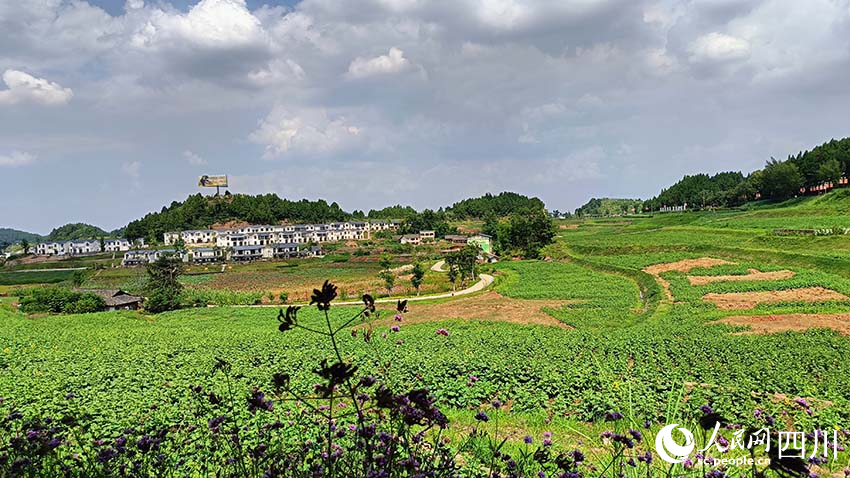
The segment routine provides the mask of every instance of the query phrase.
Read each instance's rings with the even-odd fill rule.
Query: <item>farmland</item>
[[[709,212],[564,222],[555,243],[543,250],[546,260],[502,262],[481,267],[498,277],[494,289],[470,298],[410,304],[406,319],[395,321],[389,311],[371,325],[355,322],[340,342],[341,356],[374,373],[395,391],[427,387],[453,421],[448,434],[460,438],[476,411],[485,410],[511,430],[507,446],[520,450],[525,433],[554,432],[556,450],[595,440],[613,412],[623,412],[631,425],[648,421],[649,431],[673,420],[696,420],[699,406],[707,404],[737,424],[756,425],[758,416],[782,417],[782,426],[805,430],[850,428],[850,341],[846,324],[850,306],[850,236],[777,236],[774,227],[825,228],[843,224],[850,198],[840,193],[775,208],[760,205],[741,211]],[[320,359],[333,357],[320,338],[298,328],[284,333],[277,332],[276,309],[223,307],[186,309],[153,316],[128,311],[70,316],[25,317],[5,307],[10,299],[0,298],[1,395],[7,406],[32,415],[58,415],[71,408],[92,418],[91,436],[118,436],[123,428],[146,423],[183,423],[195,406],[191,386],[221,391],[222,381],[210,372],[220,360],[228,363],[237,376],[235,386],[244,394],[254,385],[266,388],[273,373],[288,373],[293,390],[307,395],[316,380],[312,370]],[[325,278],[338,281],[347,298],[381,288],[374,261],[325,261],[256,264],[221,273],[184,276],[187,287],[242,291],[286,290],[301,300]],[[88,279],[93,285],[131,286],[139,271],[107,268]],[[322,328],[323,315],[312,306],[299,311],[302,326]],[[429,293],[448,290],[443,274],[430,271],[426,281]],[[358,310],[351,307],[331,307],[331,321],[338,325]],[[823,477],[847,467],[848,457],[818,467]],[[284,404],[272,413],[281,420],[290,408]],[[511,314],[510,320],[495,320],[498,313]],[[370,342],[362,339],[375,326]],[[777,318],[768,328],[765,317]],[[717,297],[728,299],[718,308]],[[493,401],[505,404],[494,411]],[[762,300],[769,293],[778,300]]]

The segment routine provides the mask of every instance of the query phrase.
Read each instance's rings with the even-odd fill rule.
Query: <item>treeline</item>
[[[722,172],[711,176],[706,174],[688,175],[668,188],[662,190],[658,196],[645,202],[643,206],[645,210],[656,210],[665,206],[677,206],[686,204],[692,208],[715,206],[736,206],[752,199],[758,188],[740,172]]]
[[[498,217],[505,217],[522,210],[534,210],[545,209],[544,202],[536,197],[532,198],[513,192],[502,192],[495,196],[489,193],[477,198],[466,199],[458,202],[446,209],[446,214],[455,219],[479,219],[494,215]]]
[[[637,199],[599,198],[592,198],[585,204],[575,210],[575,216],[615,216],[619,215],[641,213],[644,201]]]
[[[197,194],[190,196],[183,202],[173,202],[158,212],[150,213],[142,218],[129,223],[123,232],[128,239],[144,238],[152,242],[161,240],[165,232],[192,229],[204,229],[213,224],[231,221],[247,222],[253,224],[277,224],[285,221],[295,223],[318,223],[338,221],[371,219],[398,220],[402,222],[402,232],[417,232],[421,230],[435,230],[439,237],[457,231],[449,225],[449,221],[491,216],[506,217],[520,210],[543,210],[544,206],[541,200],[509,192],[503,192],[495,196],[491,194],[458,202],[449,208],[434,210],[426,209],[420,212],[409,206],[395,205],[378,210],[346,212],[335,202],[329,204],[321,199],[314,201],[307,200],[293,201],[281,198],[274,194],[256,195],[232,194],[210,197]],[[85,237],[98,237],[99,234],[91,234]]]
[[[687,203],[690,208],[719,207],[734,207],[756,199],[785,200],[799,195],[801,188],[809,188],[828,182],[837,183],[842,176],[846,177],[850,176],[850,137],[839,140],[832,140],[808,151],[789,156],[784,161],[771,158],[763,169],[755,171],[746,176],[739,172],[724,172],[711,176],[704,174],[686,176],[680,181],[664,190],[656,197],[644,202],[644,210],[657,210],[663,206],[679,206]]]

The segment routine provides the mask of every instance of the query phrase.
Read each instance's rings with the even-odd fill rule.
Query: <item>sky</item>
[[[750,172],[773,156],[780,158],[850,133],[850,0],[312,0],[277,2],[254,0],[0,0],[0,225],[44,234],[67,222],[88,222],[110,230],[198,191],[197,178],[203,174],[228,174],[232,192],[337,201],[345,210],[378,208],[399,203],[421,208],[445,206],[463,198],[509,190],[542,198],[549,209],[573,210],[592,197],[651,197],[686,174],[732,170]]]

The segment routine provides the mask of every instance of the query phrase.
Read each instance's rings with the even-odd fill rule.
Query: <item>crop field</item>
[[[554,433],[556,450],[596,441],[614,412],[622,412],[633,427],[646,422],[647,434],[674,420],[696,420],[703,404],[743,427],[760,425],[762,416],[777,417],[777,426],[797,430],[846,430],[850,423],[850,236],[804,237],[775,236],[760,218],[787,219],[789,224],[821,226],[850,212],[850,200],[812,199],[828,204],[819,218],[805,201],[778,212],[762,206],[738,212],[711,212],[569,222],[578,226],[557,230],[557,241],[544,250],[545,261],[506,261],[481,267],[497,277],[491,290],[469,297],[411,304],[398,320],[390,310],[370,325],[359,321],[346,326],[339,343],[340,355],[385,382],[393,391],[427,387],[453,422],[447,433],[456,438],[475,425],[469,417],[484,409],[509,429],[505,446],[521,450],[524,434]],[[253,386],[269,388],[272,374],[287,373],[292,389],[307,395],[315,386],[315,363],[334,356],[321,339],[302,329],[278,332],[277,309],[224,307],[186,309],[154,316],[131,312],[29,317],[0,306],[0,393],[5,407],[34,415],[61,415],[71,409],[92,419],[91,436],[116,436],[125,428],[150,423],[184,423],[196,407],[192,387],[248,394]],[[281,290],[297,298],[326,279],[337,280],[348,297],[380,289],[375,261],[329,260],[292,263],[258,263],[220,273],[189,275],[182,279],[190,290],[216,290],[246,293]],[[107,268],[88,280],[100,284],[131,284],[138,271]],[[820,476],[840,476],[849,459],[843,452],[836,461],[817,465]],[[322,328],[324,317],[313,306],[299,311],[302,327]],[[212,370],[224,360],[236,377],[225,388]],[[331,307],[331,323],[340,324],[357,311],[354,307]],[[428,271],[429,292],[447,290],[445,275]],[[273,416],[283,421],[294,405],[281,402]],[[734,298],[719,308],[716,297]],[[671,476],[662,462],[658,476]],[[248,424],[253,414],[237,412]]]
[[[0,272],[0,286],[56,283],[64,281],[69,279],[74,271],[33,271],[31,272]]]
[[[247,264],[231,263],[222,270],[222,264],[190,265],[180,280],[186,288],[186,303],[208,303],[218,305],[248,305],[262,303],[277,303],[282,292],[290,302],[308,302],[313,288],[331,276],[340,287],[340,297],[358,300],[363,293],[369,292],[379,297],[410,295],[416,294],[410,282],[411,257],[402,257],[392,265],[397,268],[395,284],[392,291],[387,291],[378,275],[381,269],[376,256],[330,255],[324,258],[284,261],[261,261]],[[75,271],[41,271],[36,269],[92,266],[101,260],[77,260],[66,259],[18,265],[8,272],[0,270],[0,287],[7,287],[11,290],[19,286],[68,282]],[[82,288],[121,289],[132,294],[142,294],[145,289],[145,269],[141,267],[106,267],[87,271]],[[422,262],[427,272],[420,288],[420,294],[433,294],[451,291],[451,285],[444,274],[430,271],[433,260],[422,257]]]

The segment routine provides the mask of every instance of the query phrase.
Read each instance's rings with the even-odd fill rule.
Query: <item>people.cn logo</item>
[[[660,458],[669,463],[673,464],[682,463],[693,451],[695,447],[694,435],[688,430],[681,427],[677,429],[685,436],[685,445],[680,445],[673,439],[672,434],[673,430],[679,424],[672,424],[664,427],[660,430],[656,436],[655,444],[656,450]]]

